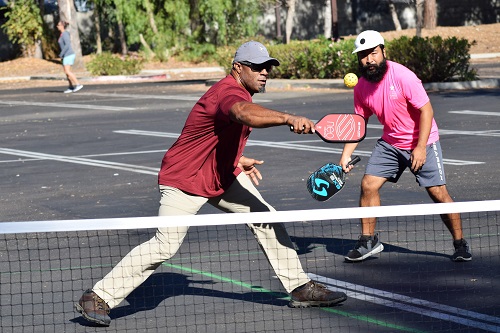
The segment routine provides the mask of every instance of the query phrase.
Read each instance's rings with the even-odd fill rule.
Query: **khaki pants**
[[[177,252],[187,233],[189,227],[171,227],[167,228],[159,228],[153,238],[136,247],[123,258],[103,279],[95,284],[93,291],[105,301],[110,308],[114,308],[136,288],[141,284],[165,261],[169,259]],[[159,215],[166,216],[196,214],[204,204],[208,203],[226,212],[251,212],[276,211],[263,198],[246,175],[242,172],[237,179],[223,195],[215,198],[206,198],[187,194],[175,188],[164,186],[160,186],[161,197]],[[282,223],[274,223],[272,224],[247,224],[255,236],[276,274],[287,292],[310,281],[303,269],[292,243]]]

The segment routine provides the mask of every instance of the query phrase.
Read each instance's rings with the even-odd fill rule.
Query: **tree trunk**
[[[69,23],[68,29],[69,29],[71,40],[71,45],[76,55],[75,62],[73,66],[76,70],[84,70],[84,64],[82,54],[81,44],[79,35],[78,22],[77,18],[76,11],[73,0],[58,0],[59,9],[59,13],[60,19],[65,21]]]
[[[394,3],[392,0],[390,0],[389,3],[389,7],[392,19],[396,30],[398,31],[402,30],[400,22],[398,18]]]
[[[39,39],[35,41],[35,50],[34,57],[38,59],[43,59],[43,47],[41,39]],[[44,4],[44,0],[39,0],[38,3],[40,11],[40,14],[42,18],[42,22],[43,22],[44,9],[43,2]],[[41,23],[43,24],[45,30],[45,23]]]
[[[96,32],[95,36],[96,40],[96,53],[98,54],[102,54],[102,45],[101,34],[100,15],[101,11],[100,4],[96,2],[95,5],[93,15],[93,19]]]
[[[121,54],[125,56],[127,53],[128,52],[127,47],[123,23],[121,19],[117,17],[117,21],[119,36],[121,50]]]
[[[279,1],[277,1],[275,5],[275,9],[276,25],[276,39],[278,40],[282,40],[281,22],[281,15],[280,11],[281,7],[281,2]]]
[[[437,25],[437,17],[436,0],[425,0],[424,18],[423,27],[427,29],[435,29]]]
[[[416,14],[417,18],[416,35],[417,37],[421,37],[422,33],[421,32],[423,24],[424,1],[425,0],[416,0]]]
[[[332,36],[332,15],[331,4],[331,0],[326,0],[324,3],[325,7],[324,8],[324,33],[323,33],[326,39],[330,39]]]
[[[41,39],[39,39],[35,41],[35,47],[34,58],[39,59],[43,59],[43,54],[42,43]]]
[[[116,11],[116,18],[118,30],[118,34],[119,44],[121,50],[120,51],[123,56],[127,55],[128,51],[127,45],[126,43],[125,30],[122,17],[124,11],[122,5],[117,1],[115,1]]]
[[[156,34],[158,34],[158,30],[155,22],[154,15],[154,14],[151,8],[151,4],[149,0],[144,0],[144,5],[146,9],[149,21],[152,31]]]
[[[143,36],[143,34],[139,34],[140,41],[143,47],[145,48],[148,55],[148,57],[154,57],[155,55],[155,54],[146,41]]]
[[[293,26],[293,22],[295,15],[295,0],[287,0],[286,2],[287,8],[286,29],[286,44],[290,43]]]
[[[338,30],[338,13],[337,0],[331,0],[331,9],[332,29],[332,33],[331,37],[334,42],[336,42],[340,40],[340,38]]]

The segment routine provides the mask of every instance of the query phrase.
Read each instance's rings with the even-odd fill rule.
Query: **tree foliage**
[[[161,60],[166,60],[171,55],[188,53],[197,49],[198,52],[213,54],[216,47],[234,43],[248,36],[255,36],[258,30],[258,23],[257,18],[261,11],[260,5],[262,1],[238,0],[171,0],[167,1],[153,0],[94,0],[95,5],[99,8],[98,14],[103,26],[115,26],[119,21],[124,27],[125,37],[127,46],[141,45],[146,52],[154,52],[155,56]]]
[[[7,20],[2,27],[11,42],[19,44],[21,47],[25,56],[32,57],[34,53],[34,49],[36,41],[41,39],[43,32],[43,23],[39,8],[33,0],[18,0],[9,2],[9,5],[5,14]]]

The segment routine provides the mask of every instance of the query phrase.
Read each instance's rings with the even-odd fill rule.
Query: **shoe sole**
[[[294,308],[299,308],[320,307],[329,307],[340,303],[345,301],[348,297],[346,296],[330,301],[302,301],[297,301],[291,300],[289,303],[289,307]]]
[[[452,259],[454,262],[460,262],[471,261],[472,259],[472,257],[468,258],[466,258],[459,256],[459,257]]]
[[[111,324],[103,321],[98,320],[89,316],[88,315],[82,307],[77,303],[75,303],[75,310],[80,313],[83,317],[83,318],[92,323],[107,327]]]
[[[380,245],[376,247],[369,252],[362,256],[358,258],[349,258],[347,255],[345,258],[346,261],[352,262],[356,262],[361,261],[371,256],[379,253],[383,251],[384,249],[383,243],[382,245],[380,242]]]

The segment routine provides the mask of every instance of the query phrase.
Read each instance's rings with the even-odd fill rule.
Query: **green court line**
[[[62,267],[46,269],[37,270],[21,271],[0,271],[0,275],[16,275],[26,273],[31,274],[34,272],[38,272],[65,271],[79,269],[103,268],[108,267],[114,267],[117,263],[109,263],[111,264],[94,265],[78,266]],[[179,261],[188,260],[191,262],[195,259],[213,258],[215,257],[219,258],[224,257],[232,257],[236,256],[258,254],[262,254],[262,251],[249,251],[245,252],[234,253],[222,254],[217,254],[200,256],[196,256],[173,258],[169,259],[169,261]]]
[[[290,296],[283,297],[283,293],[276,292],[260,287],[256,287],[244,282],[229,278],[209,272],[207,272],[191,268],[168,263],[164,263],[161,265],[183,271],[208,277],[225,282],[231,283],[245,288],[260,292],[267,293],[274,296],[279,297],[285,300],[289,300]],[[403,332],[420,333],[427,333],[427,332],[390,323],[372,318],[367,316],[357,315],[344,311],[322,307],[321,310],[357,320],[374,324],[385,327],[396,329]]]

